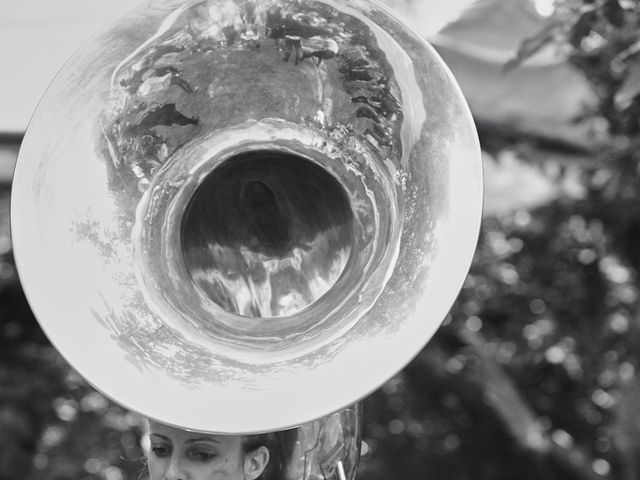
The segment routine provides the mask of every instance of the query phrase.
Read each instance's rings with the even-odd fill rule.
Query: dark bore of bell
[[[255,285],[248,289],[255,292],[255,286],[262,283],[261,277],[273,267],[256,265],[259,260],[266,262],[280,261],[279,272],[303,258],[305,272],[335,272],[337,259],[336,252],[351,250],[353,239],[353,215],[349,199],[342,184],[328,171],[313,161],[291,153],[267,150],[242,152],[224,161],[207,176],[196,190],[183,216],[181,228],[182,250],[187,269],[195,280],[217,302],[232,311],[244,311],[241,307],[228,305],[235,279],[246,279],[245,285]],[[292,273],[286,282],[294,282]],[[272,288],[284,288],[275,284]],[[235,299],[231,303],[235,304],[240,301]]]

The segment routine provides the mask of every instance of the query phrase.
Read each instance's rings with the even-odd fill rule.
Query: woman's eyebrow
[[[171,440],[167,437],[163,435],[156,433],[151,433],[150,436],[153,437],[161,437],[159,438],[169,441]]]
[[[187,439],[185,443],[205,442],[221,443],[220,442],[220,441],[214,438],[208,437],[196,437],[198,438],[193,438]]]

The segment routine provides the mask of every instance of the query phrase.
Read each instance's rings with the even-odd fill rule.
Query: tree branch
[[[463,345],[454,352],[448,350],[438,341],[432,342],[423,352],[417,360],[435,378],[446,383],[459,397],[464,404],[472,410],[477,410],[480,399],[483,408],[493,414],[507,432],[517,443],[520,448],[532,455],[554,461],[577,478],[588,480],[602,480],[610,477],[597,474],[592,467],[593,460],[585,450],[575,445],[563,446],[554,441],[549,432],[537,420],[538,416],[526,402],[509,376],[495,359],[481,335],[465,331],[459,331],[454,333]],[[464,368],[458,369],[451,369],[451,359],[457,354],[463,354],[466,360]]]

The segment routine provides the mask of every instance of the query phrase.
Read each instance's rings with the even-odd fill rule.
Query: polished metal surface
[[[182,217],[181,244],[185,264],[193,281],[210,300],[230,313],[251,317],[280,317],[299,313],[324,295],[339,279],[350,255],[353,232],[353,215],[348,198],[339,182],[328,172],[314,162],[298,156],[274,150],[253,150],[227,159],[206,178],[195,192]]]
[[[295,440],[290,459],[285,470],[285,480],[350,480],[355,478],[357,465],[359,460],[361,444],[362,418],[362,405],[358,403],[327,416],[302,425],[293,432]]]
[[[405,365],[429,340],[453,303],[469,267],[479,228],[482,191],[479,146],[470,113],[450,72],[430,47],[379,4],[363,0],[165,0],[146,3],[80,49],[51,84],[27,131],[14,177],[12,207],[14,249],[20,276],[33,310],[52,342],[87,380],[125,406],[164,423],[199,431],[246,433],[280,429],[313,420],[361,399]]]

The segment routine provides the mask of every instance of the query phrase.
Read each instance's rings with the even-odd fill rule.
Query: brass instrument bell
[[[482,188],[479,144],[470,112],[452,75],[432,48],[384,7],[370,0],[154,0],[136,9],[83,46],[60,71],[43,98],[26,133],[13,180],[12,225],[16,263],[29,301],[46,334],[74,368],[98,389],[125,406],[154,419],[191,430],[225,433],[251,433],[292,427],[341,409],[372,392],[416,355],[440,325],[463,283],[474,251],[480,223]]]

